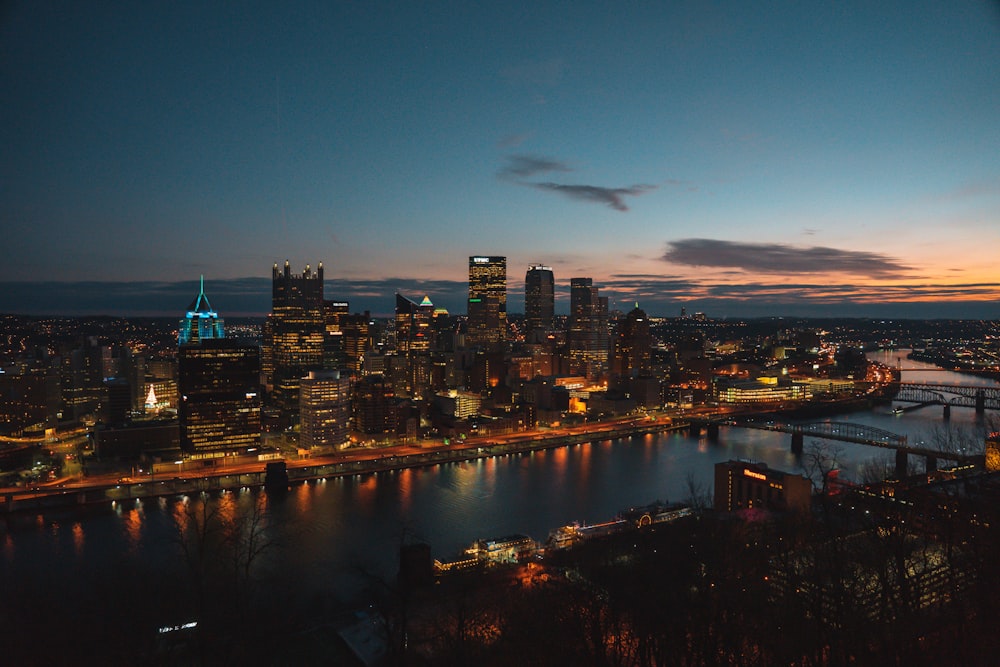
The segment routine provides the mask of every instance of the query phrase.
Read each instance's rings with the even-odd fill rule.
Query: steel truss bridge
[[[936,404],[948,407],[974,407],[979,414],[987,409],[1000,410],[1000,387],[989,387],[932,383],[922,383],[902,382],[898,384],[899,390],[892,399],[899,402],[915,403],[920,406]]]
[[[707,429],[709,438],[717,438],[719,426],[755,429],[787,433],[791,435],[791,452],[802,455],[804,439],[808,437],[849,442],[896,451],[896,475],[903,478],[906,474],[909,455],[925,457],[927,471],[937,470],[938,459],[950,461],[964,466],[981,462],[982,455],[943,451],[909,444],[906,436],[863,424],[839,422],[788,423],[758,418],[691,420],[691,430],[700,432],[703,427]]]

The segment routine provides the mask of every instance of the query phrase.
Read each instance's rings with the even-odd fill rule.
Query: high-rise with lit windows
[[[273,412],[278,424],[285,427],[298,422],[300,380],[311,370],[322,369],[324,361],[324,341],[326,334],[326,321],[324,315],[323,280],[323,267],[321,262],[314,273],[308,264],[301,274],[293,274],[287,261],[282,269],[274,264],[272,278],[272,310],[265,325],[265,372],[270,390],[269,410]]]
[[[469,261],[469,282],[467,343],[472,346],[489,347],[501,347],[506,340],[507,318],[506,313],[507,291],[506,256],[470,256]]]
[[[310,371],[300,382],[300,447],[306,449],[329,447],[339,448],[348,444],[351,418],[350,381],[337,370]]]
[[[569,359],[569,371],[571,375],[583,375],[590,379],[597,379],[605,375],[608,369],[609,339],[607,324],[608,307],[606,297],[600,297],[598,288],[592,285],[592,278],[571,278],[571,293],[570,314],[568,322],[567,339]]]
[[[531,265],[526,273],[525,280],[525,329],[526,339],[552,329],[554,313],[554,275],[551,267],[540,265]]]
[[[645,312],[636,303],[634,307],[619,324],[614,347],[614,372],[621,377],[635,377],[649,375],[652,369],[652,338],[649,320]]]
[[[178,357],[178,409],[181,448],[190,453],[219,455],[227,451],[245,450],[259,444],[261,432],[259,384],[260,368],[260,352],[258,346],[225,339],[205,339],[197,343],[189,343],[180,347]]]
[[[429,395],[431,360],[431,352],[435,332],[432,326],[434,311],[434,305],[427,296],[419,303],[397,293],[395,315],[396,351],[401,360],[401,376],[397,385],[401,393],[411,398],[424,398]]]

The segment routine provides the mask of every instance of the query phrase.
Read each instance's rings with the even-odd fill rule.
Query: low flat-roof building
[[[766,464],[731,460],[715,464],[714,508],[718,511],[735,511],[754,508],[767,509],[777,511],[808,511],[811,505],[812,485],[809,479],[802,476],[771,469]]]

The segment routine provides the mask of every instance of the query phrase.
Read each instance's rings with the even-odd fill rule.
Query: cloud
[[[663,261],[691,266],[712,267],[733,267],[749,272],[784,274],[845,273],[876,279],[893,279],[902,277],[911,269],[890,256],[862,251],[855,251],[824,247],[797,247],[783,244],[745,243],[695,238],[668,242],[666,251],[662,257]]]
[[[624,188],[611,188],[599,186],[575,184],[571,185],[548,182],[533,182],[524,184],[542,190],[560,193],[570,198],[606,204],[618,211],[629,211],[628,207],[623,200],[627,196],[637,196],[657,188],[652,185],[639,184]]]
[[[532,155],[520,154],[506,156],[507,164],[498,173],[499,177],[519,179],[528,178],[540,173],[561,172],[569,172],[573,170],[563,162],[547,157]]]
[[[879,317],[1000,319],[1000,282],[970,282],[958,284],[915,282],[873,285],[847,281],[832,283],[805,281],[786,283],[706,280],[699,277],[634,273],[621,273],[593,281],[616,308],[627,310],[635,300],[651,315],[677,314],[682,306],[693,312],[698,309],[714,317],[808,316],[813,317]],[[0,282],[0,313],[53,316],[111,315],[126,316],[164,316],[177,321],[198,291],[197,281],[188,280],[177,282]],[[427,294],[436,306],[443,307],[453,314],[465,314],[468,284],[465,280],[424,280],[415,278],[393,277],[363,280],[326,278],[325,298],[349,301],[352,312],[370,311],[374,317],[392,316],[396,291],[417,301]],[[213,307],[227,320],[248,316],[261,317],[271,308],[271,278],[250,277],[233,279],[206,280],[205,289]],[[592,275],[590,272],[556,274],[556,311],[565,314],[569,305],[568,275]],[[508,312],[523,313],[523,282],[512,273],[508,281]]]
[[[638,184],[627,187],[615,188],[583,184],[564,184],[547,181],[543,182],[524,180],[540,174],[556,172],[570,172],[574,169],[560,160],[543,156],[524,154],[506,155],[507,164],[497,172],[498,177],[514,182],[520,185],[546,191],[559,193],[567,197],[580,200],[605,204],[619,211],[629,211],[625,201],[626,196],[637,196],[649,191],[657,189],[658,185]],[[692,188],[687,182],[671,179],[666,181],[667,185]]]
[[[692,182],[674,178],[670,178],[663,181],[663,185],[673,188],[683,188],[685,191],[693,193],[699,191],[700,187]]]

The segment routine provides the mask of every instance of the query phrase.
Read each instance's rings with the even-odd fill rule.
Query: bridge
[[[939,458],[963,465],[978,464],[982,459],[981,455],[942,451],[908,444],[907,437],[871,426],[847,422],[788,423],[760,418],[748,418],[723,420],[709,418],[705,419],[690,419],[691,434],[699,434],[704,427],[710,439],[718,438],[719,426],[725,426],[791,433],[791,452],[797,455],[802,455],[805,436],[841,441],[894,450],[896,458],[896,474],[899,478],[906,476],[909,455],[925,457],[927,473],[936,470]]]
[[[1000,387],[977,386],[931,383],[902,382],[898,384],[899,389],[893,400],[899,402],[914,403],[912,407],[902,408],[903,412],[931,405],[944,405],[944,419],[949,419],[951,407],[973,407],[977,414],[983,414],[986,409],[1000,410]]]

